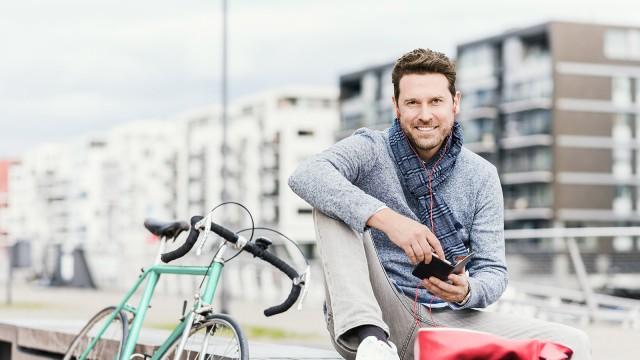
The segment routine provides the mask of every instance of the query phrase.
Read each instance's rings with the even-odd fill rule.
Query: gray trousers
[[[335,349],[346,359],[355,359],[358,342],[354,333],[350,330],[358,326],[367,324],[379,326],[389,335],[391,341],[397,346],[400,359],[414,360],[413,348],[418,329],[415,319],[413,299],[397,292],[395,288],[390,282],[379,260],[369,232],[358,233],[341,221],[333,219],[314,209],[313,213],[318,247],[324,273],[327,310],[327,326]],[[431,317],[439,327],[461,328],[486,332],[511,339],[537,338],[561,343],[573,349],[575,360],[591,359],[589,337],[583,331],[566,325],[538,320],[532,318],[472,309],[454,310],[447,308],[434,308],[430,316],[428,306],[418,305],[417,314],[423,326],[434,327]]]

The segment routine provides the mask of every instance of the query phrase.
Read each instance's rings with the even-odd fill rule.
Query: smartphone
[[[435,256],[432,256],[431,262],[427,264],[423,262],[421,262],[416,266],[412,272],[414,276],[420,279],[424,279],[433,276],[441,280],[446,281],[448,280],[448,275],[452,273],[461,273],[474,254],[475,253],[470,253],[461,260],[454,266],[446,262]]]

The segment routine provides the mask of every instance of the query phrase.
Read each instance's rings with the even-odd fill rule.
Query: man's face
[[[435,155],[442,145],[446,137],[451,131],[453,127],[455,114],[459,111],[460,92],[456,92],[455,99],[448,90],[449,82],[443,74],[437,73],[429,73],[427,74],[414,74],[404,75],[399,81],[399,99],[393,98],[396,113],[402,129],[421,158],[426,161]]]

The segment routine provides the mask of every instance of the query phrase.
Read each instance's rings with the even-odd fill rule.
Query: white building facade
[[[310,206],[291,191],[287,185],[288,177],[302,160],[329,147],[334,142],[333,135],[339,123],[339,115],[337,107],[337,88],[292,87],[273,90],[240,100],[234,104],[234,119],[229,135],[234,141],[230,143],[229,163],[233,186],[230,190],[231,196],[248,205],[255,213],[256,221],[262,226],[274,227],[291,237],[301,244],[313,244],[315,240]]]
[[[301,160],[330,146],[338,125],[337,88],[292,87],[268,91],[238,100],[228,107],[226,169],[222,147],[224,134],[220,109],[216,107],[195,109],[163,121],[137,121],[118,126],[102,136],[81,139],[62,144],[46,144],[27,152],[9,171],[9,186],[3,224],[8,242],[27,241],[31,244],[32,267],[28,272],[46,282],[54,279],[60,285],[87,286],[86,282],[78,284],[78,251],[82,251],[93,285],[105,288],[127,288],[137,277],[141,267],[152,262],[158,245],[142,225],[146,218],[187,220],[193,215],[204,214],[222,201],[225,188],[227,200],[244,204],[252,213],[256,225],[273,228],[304,244],[313,253],[314,233],[310,206],[288,189],[287,178]],[[248,225],[248,218],[240,207],[229,206],[219,210],[219,221],[237,229]]]

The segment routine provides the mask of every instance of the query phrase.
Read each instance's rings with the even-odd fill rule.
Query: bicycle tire
[[[128,335],[128,320],[125,312],[121,310],[112,321],[99,340],[85,359],[118,359],[122,351]],[[75,360],[79,358],[104,324],[106,319],[115,311],[116,307],[112,306],[100,311],[93,317],[89,321],[74,339],[71,343],[62,360]]]
[[[205,360],[226,360],[230,359],[249,360],[248,344],[245,333],[235,319],[226,314],[214,314],[206,317],[206,319],[193,325],[186,343],[184,351],[181,355],[181,359],[199,359],[199,354],[203,344],[207,344]],[[167,350],[159,359],[166,360],[174,360],[175,354],[179,346],[182,337],[178,337],[167,349]]]

